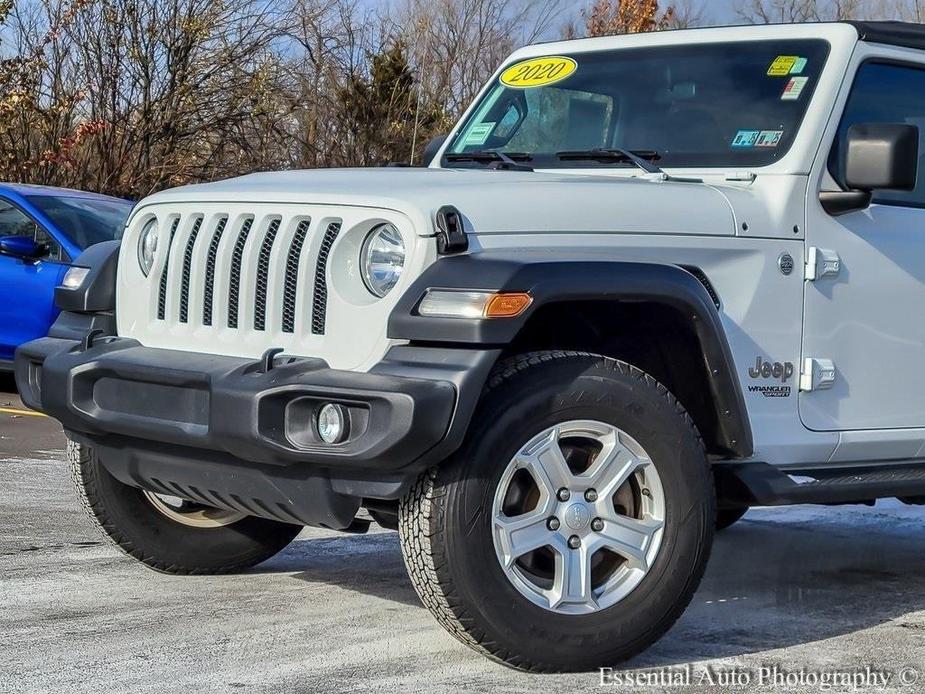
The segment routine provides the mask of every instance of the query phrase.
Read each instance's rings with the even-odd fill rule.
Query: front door
[[[805,283],[804,357],[834,361],[835,381],[831,388],[800,393],[800,415],[807,428],[819,430],[891,429],[925,427],[925,167],[920,148],[919,185],[911,192],[876,191],[871,208],[837,217],[827,216],[821,209],[807,220],[807,247],[834,252],[838,259],[838,271]],[[854,123],[909,123],[920,127],[920,147],[925,146],[925,69],[919,66],[866,62],[859,68],[828,163],[829,173],[837,182],[844,182],[845,139],[848,128]]]

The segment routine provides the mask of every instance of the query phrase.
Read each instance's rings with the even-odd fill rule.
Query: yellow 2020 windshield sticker
[[[521,61],[504,70],[500,77],[501,83],[509,87],[520,88],[531,88],[549,85],[565,79],[573,74],[578,68],[577,62],[572,58],[560,56],[549,56]]]

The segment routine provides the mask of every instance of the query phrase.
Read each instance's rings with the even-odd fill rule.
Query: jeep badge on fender
[[[771,378],[778,379],[783,383],[787,382],[794,374],[794,366],[792,362],[783,362],[785,363],[776,362],[772,363],[764,361],[760,356],[757,357],[755,366],[749,369],[748,373],[752,379],[756,379],[760,378],[767,379]]]
[[[70,441],[68,457],[85,507],[111,540],[149,568],[181,575],[241,571],[278,553],[307,525],[362,533],[372,521],[398,531],[403,558],[420,600],[457,639],[491,658],[531,672],[613,668],[658,640],[689,605],[707,564],[714,536],[755,505],[869,503],[882,496],[925,501],[925,459],[894,461],[895,452],[925,449],[925,370],[917,370],[925,329],[914,308],[925,305],[925,190],[916,187],[925,87],[925,26],[893,23],[820,23],[685,30],[565,41],[524,47],[506,59],[447,137],[429,144],[427,167],[271,172],[157,192],[136,204],[121,239],[75,258],[79,273],[56,293],[61,314],[48,337],[27,343],[16,352],[16,379],[24,403],[60,420]]]

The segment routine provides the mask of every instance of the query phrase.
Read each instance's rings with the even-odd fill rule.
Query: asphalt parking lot
[[[361,536],[306,530],[286,551],[249,573],[227,577],[172,577],[151,572],[108,547],[79,509],[63,459],[64,436],[53,420],[18,413],[22,405],[5,377],[0,387],[0,692],[282,692],[451,691],[492,692],[600,690],[599,673],[556,676],[524,675],[487,661],[450,638],[420,605],[404,573],[396,534],[382,530]],[[612,687],[611,691],[760,691],[762,680],[770,691],[819,691],[820,686],[798,681],[799,673],[876,671],[890,675],[885,687],[880,678],[856,689],[841,683],[831,691],[925,691],[925,509],[891,501],[868,507],[758,509],[718,538],[706,579],[685,616],[661,642],[629,666],[634,674],[655,678],[652,685]],[[739,686],[722,686],[721,677],[738,677]]]

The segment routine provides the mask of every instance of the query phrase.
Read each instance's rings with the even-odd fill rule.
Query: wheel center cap
[[[587,506],[582,503],[575,503],[568,507],[564,516],[566,525],[573,530],[582,530],[587,526],[590,520],[590,512]]]

